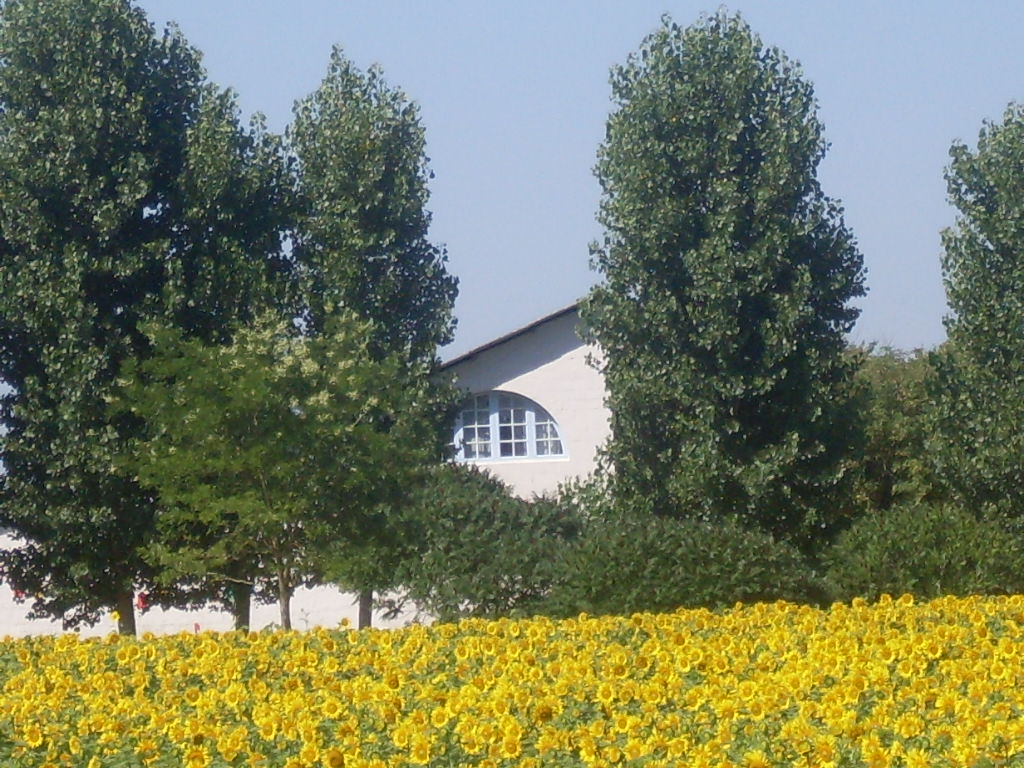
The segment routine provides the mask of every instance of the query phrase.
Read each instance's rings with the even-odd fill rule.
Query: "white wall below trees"
[[[337,627],[343,619],[347,619],[356,627],[358,615],[357,595],[325,586],[311,589],[301,588],[294,595],[291,606],[293,628],[301,630],[316,627]],[[151,608],[144,612],[136,611],[137,632],[141,633],[168,634],[180,632],[223,631],[232,629],[232,616],[226,612],[204,609],[191,611]],[[10,588],[4,583],[0,588],[0,636],[21,636],[64,633],[61,622],[27,618],[31,599],[19,603]],[[279,623],[279,610],[277,604],[259,605],[253,603],[251,615],[251,628],[256,631]],[[84,636],[102,636],[116,631],[117,623],[108,615],[93,627],[83,627],[78,632]],[[391,628],[404,626],[414,618],[411,614],[404,614],[388,621],[379,612],[373,615],[373,626]],[[11,548],[16,540],[5,534],[0,537],[0,547]]]

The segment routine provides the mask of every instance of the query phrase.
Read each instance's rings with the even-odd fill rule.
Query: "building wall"
[[[557,422],[568,456],[559,458],[536,459],[498,458],[474,462],[509,484],[517,495],[527,498],[555,490],[560,483],[573,477],[583,476],[594,470],[596,449],[604,443],[609,433],[608,413],[604,404],[605,392],[602,375],[587,363],[587,356],[594,351],[582,343],[576,334],[578,315],[573,310],[453,364],[450,368],[460,389],[473,394],[499,390],[527,397],[546,409]]]
[[[356,626],[358,618],[358,595],[342,592],[332,586],[297,589],[291,604],[292,626],[296,629],[309,629],[315,627],[337,627],[343,619],[348,619],[351,625]],[[226,612],[206,608],[192,611],[152,608],[143,612],[136,611],[136,624],[138,633],[168,634],[180,632],[226,631],[232,628],[232,617]],[[27,615],[32,600],[18,601],[7,584],[1,584],[0,589],[0,635],[18,636],[56,634],[64,631],[60,622],[46,619],[29,619]],[[251,627],[256,631],[280,623],[278,604],[258,605],[253,602],[251,614]],[[84,636],[102,636],[116,631],[117,623],[110,615],[103,617],[94,627],[82,627],[78,632]],[[372,621],[373,626],[387,628],[404,626],[420,617],[410,612],[389,620],[375,611]],[[0,534],[0,548],[12,548],[17,542],[8,534]]]

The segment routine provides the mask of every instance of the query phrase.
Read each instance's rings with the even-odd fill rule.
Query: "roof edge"
[[[542,317],[522,327],[498,337],[491,341],[476,347],[441,364],[439,370],[445,370],[531,331],[544,324],[557,319],[579,309],[581,301],[577,300],[571,304]]]

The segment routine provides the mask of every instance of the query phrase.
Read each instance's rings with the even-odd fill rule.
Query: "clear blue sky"
[[[608,70],[635,49],[665,11],[683,25],[718,5],[646,0],[522,0],[518,2],[343,0],[144,0],[140,4],[158,27],[172,19],[202,52],[211,80],[237,90],[244,113],[262,111],[276,131],[288,124],[293,102],[313,90],[325,72],[331,45],[340,44],[360,68],[378,62],[389,80],[420,104],[435,179],[432,184],[433,239],[448,246],[449,268],[460,280],[457,341],[442,353],[447,358],[574,301],[597,279],[588,267],[588,243],[600,234],[594,219],[600,191],[591,171],[609,108]],[[999,119],[1009,101],[1024,100],[1024,2],[901,2],[874,0],[844,2],[759,0],[729,4],[729,10],[740,11],[766,44],[778,46],[799,63],[815,88],[831,149],[819,172],[825,192],[841,200],[866,260],[869,290],[853,338],[910,348],[942,342],[945,305],[939,263],[941,229],[953,223],[955,212],[947,205],[943,173],[954,138],[973,145],[983,120]]]

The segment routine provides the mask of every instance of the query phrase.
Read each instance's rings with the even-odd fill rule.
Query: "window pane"
[[[557,424],[546,410],[527,398],[508,393],[491,392],[472,396],[461,406],[459,422],[461,429],[455,433],[455,439],[460,450],[458,458],[468,460],[489,459],[493,457],[516,458],[547,458],[565,455]]]

